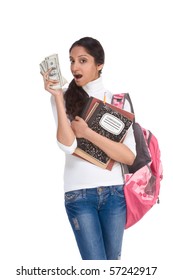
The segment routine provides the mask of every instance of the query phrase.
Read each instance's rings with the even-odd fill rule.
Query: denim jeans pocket
[[[116,185],[115,187],[114,185],[114,190],[115,194],[119,196],[120,197],[124,197],[124,185]]]
[[[75,190],[77,191],[72,191],[66,192],[64,196],[65,200],[65,203],[68,203],[73,202],[80,198],[81,196],[81,191],[79,190]]]

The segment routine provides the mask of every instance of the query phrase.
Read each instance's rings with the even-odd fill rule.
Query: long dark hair
[[[70,120],[74,119],[76,115],[80,115],[80,113],[82,110],[89,97],[82,87],[76,85],[74,78],[69,85],[69,86],[64,95],[66,107],[66,112]],[[79,46],[84,47],[88,54],[94,57],[95,63],[99,65],[100,64],[104,64],[105,57],[104,50],[102,46],[99,41],[93,38],[89,37],[84,37],[73,43],[69,50],[70,53],[74,47]],[[98,74],[101,75],[101,69]]]

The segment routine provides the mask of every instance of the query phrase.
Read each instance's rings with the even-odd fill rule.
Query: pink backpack
[[[159,203],[160,182],[163,177],[163,173],[162,164],[160,156],[160,151],[158,141],[151,131],[142,127],[140,124],[134,121],[133,126],[135,139],[136,143],[137,155],[134,162],[132,166],[126,166],[122,165],[123,175],[124,173],[125,185],[124,190],[127,206],[127,210],[126,229],[130,227],[140,220],[152,207],[156,202]],[[126,99],[130,102],[131,110],[134,114],[133,106],[130,97],[128,93],[123,93],[121,94],[114,94],[112,100],[112,104],[118,107],[123,108]]]

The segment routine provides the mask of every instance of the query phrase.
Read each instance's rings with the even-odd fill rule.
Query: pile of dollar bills
[[[45,57],[45,59],[39,64],[40,68],[40,71],[42,75],[46,72],[51,69],[51,71],[49,73],[49,79],[52,80],[57,81],[57,84],[51,87],[54,89],[59,89],[63,87],[67,82],[67,80],[62,76],[60,68],[58,54],[52,54],[52,55]]]

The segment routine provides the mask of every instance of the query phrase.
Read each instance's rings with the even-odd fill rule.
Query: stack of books
[[[94,97],[90,97],[85,107],[80,116],[85,120],[90,128],[101,135],[106,137],[114,141],[119,142],[123,142],[128,130],[132,124],[134,118],[134,114],[121,109],[111,104],[106,103]],[[74,155],[78,156],[102,168],[106,169],[111,170],[115,162],[114,160],[110,158],[107,154],[95,145],[86,139],[82,138],[77,138],[77,147],[74,153]]]

